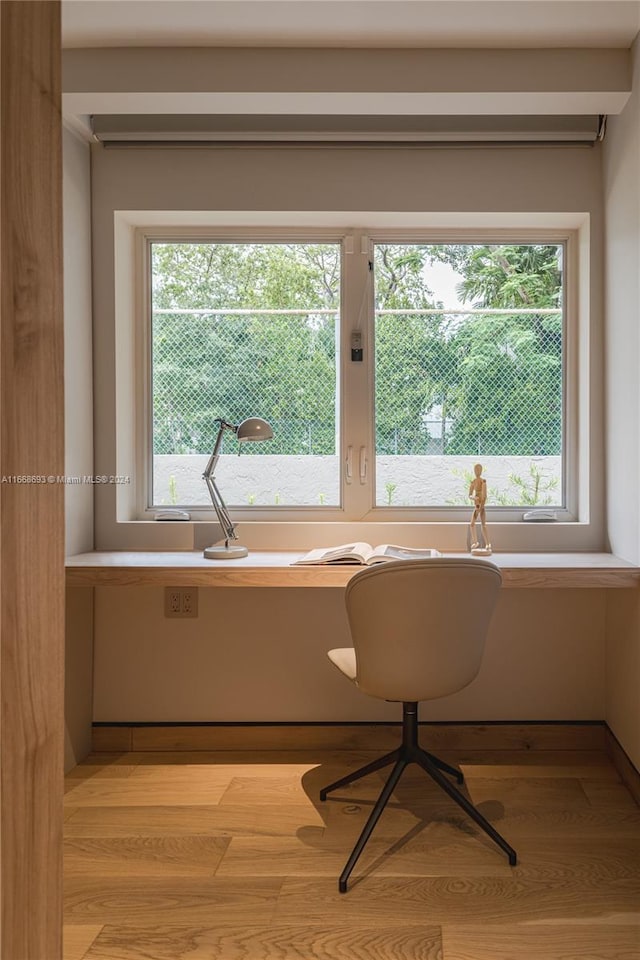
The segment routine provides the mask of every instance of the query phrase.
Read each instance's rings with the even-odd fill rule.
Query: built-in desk
[[[84,706],[71,716],[69,735],[77,757],[90,749],[92,719],[96,724],[94,750],[235,749],[240,744],[282,745],[288,735],[308,745],[322,727],[323,744],[353,743],[353,723],[389,723],[398,717],[385,702],[363,697],[336,676],[325,655],[328,648],[350,643],[341,589],[364,566],[291,566],[303,553],[252,551],[247,558],[225,561],[205,560],[200,552],[119,552],[86,553],[68,558],[66,575],[69,586],[68,663],[72,665],[66,691]],[[458,695],[431,703],[428,716],[434,722],[463,724],[450,733],[457,745],[470,742],[471,722],[504,721],[508,726],[492,728],[493,744],[531,746],[532,726],[516,726],[522,720],[550,723],[560,719],[564,726],[535,729],[535,738],[550,736],[555,748],[583,745],[600,730],[590,726],[568,727],[568,721],[601,721],[605,696],[606,619],[608,604],[633,599],[633,589],[640,581],[640,567],[605,553],[496,554],[492,558],[502,569],[506,589],[502,595],[479,678]],[[260,604],[227,590],[201,590],[198,619],[176,620],[165,618],[162,593],[164,586],[276,588],[335,588],[328,591],[264,590]],[[306,725],[296,733],[283,733],[282,723]],[[368,727],[366,736],[374,743],[378,728]]]
[[[66,583],[71,586],[146,585],[218,587],[342,587],[364,567],[355,565],[297,566],[291,564],[305,554],[301,552],[252,551],[247,558],[222,561],[204,559],[201,552],[182,551],[133,552],[116,551],[85,553],[67,558]],[[490,558],[501,568],[504,587],[529,588],[632,588],[640,582],[640,567],[607,553],[497,553]],[[446,556],[469,556],[451,553]]]

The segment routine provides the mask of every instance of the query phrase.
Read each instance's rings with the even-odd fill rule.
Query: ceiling
[[[343,139],[340,117],[350,118],[349,138],[423,140],[449,138],[446,115],[457,132],[463,117],[478,117],[483,138],[576,139],[571,122],[561,134],[544,123],[542,135],[535,126],[535,117],[578,117],[580,137],[585,132],[581,118],[621,112],[630,93],[629,48],[640,30],[640,0],[353,0],[62,0],[64,107],[65,122],[82,137],[116,141],[266,139],[264,116],[281,139]],[[525,131],[511,131],[515,116],[528,116]],[[587,141],[599,128],[589,121]],[[435,132],[423,125],[439,117]]]
[[[423,47],[496,47],[629,47],[640,29],[640,2],[634,0],[446,0],[62,0],[62,34],[64,47],[228,46]]]

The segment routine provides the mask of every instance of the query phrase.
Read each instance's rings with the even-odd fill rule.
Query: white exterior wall
[[[340,461],[337,456],[238,455],[229,454],[221,456],[216,473],[216,481],[227,505],[332,505],[339,504],[339,483]],[[473,467],[479,458],[456,456],[398,456],[378,456],[376,463],[377,475],[376,492],[377,502],[382,505],[389,503],[386,483],[393,483],[391,502],[393,506],[469,505],[467,475],[473,476]],[[520,504],[518,487],[511,478],[517,475],[532,490],[532,467],[544,478],[540,503],[557,505],[562,503],[561,457],[481,457],[484,477],[487,481],[489,504],[499,504],[501,495],[510,499],[504,502]],[[208,461],[207,455],[154,455],[154,504],[212,505],[201,475]]]

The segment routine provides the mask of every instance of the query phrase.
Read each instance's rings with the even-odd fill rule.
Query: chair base
[[[507,855],[510,865],[514,866],[517,862],[517,853],[460,791],[445,778],[444,773],[455,778],[459,785],[464,779],[461,772],[420,747],[418,743],[418,714],[417,703],[405,702],[403,706],[403,735],[400,747],[327,786],[320,791],[320,800],[324,801],[329,793],[393,763],[393,768],[339,879],[339,893],[346,893],[348,879],[404,770],[410,763],[417,763],[478,825]]]

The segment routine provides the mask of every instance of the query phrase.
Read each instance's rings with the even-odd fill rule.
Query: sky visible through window
[[[459,299],[456,289],[457,285],[461,283],[463,279],[462,275],[453,269],[451,265],[444,263],[432,263],[428,269],[428,282],[434,294],[435,299],[442,302],[443,306],[452,310],[464,308],[464,303]],[[427,274],[427,268],[425,268],[425,281]]]

